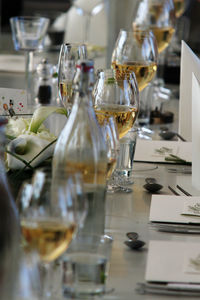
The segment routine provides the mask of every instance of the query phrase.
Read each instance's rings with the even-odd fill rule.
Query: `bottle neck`
[[[77,90],[80,94],[81,95],[90,95],[93,89],[95,79],[94,78],[94,69],[93,65],[88,65],[83,63],[79,65],[77,65],[76,73],[74,79],[74,89],[77,93]]]

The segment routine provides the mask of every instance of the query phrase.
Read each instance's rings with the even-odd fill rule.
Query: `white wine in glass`
[[[118,82],[123,80],[126,75],[128,79],[130,73],[134,72],[137,80],[139,91],[143,90],[154,77],[156,73],[157,69],[157,46],[155,38],[152,32],[140,30],[136,30],[138,29],[129,32],[121,29],[113,51],[112,58],[112,67],[115,71]]]
[[[98,121],[100,124],[104,122],[104,120],[111,116],[113,116],[115,120],[118,130],[119,134],[119,138],[121,138],[132,128],[137,116],[138,110],[139,109],[135,107],[131,107],[124,105],[117,104],[105,105],[101,105],[95,106],[95,110]]]
[[[118,78],[114,70],[106,70],[99,73],[99,77],[94,88],[93,94],[94,96],[94,107],[98,121],[101,125],[107,117],[113,116],[117,126],[119,138],[121,138],[127,134],[127,133],[133,126],[137,117],[139,105],[138,88],[134,72],[124,76],[124,78]]]
[[[37,171],[33,177],[32,184],[26,183],[23,184],[17,199],[19,210],[22,235],[24,239],[23,245],[28,252],[34,251],[38,253],[41,261],[47,263],[51,262],[58,258],[68,247],[74,236],[74,235],[78,228],[81,217],[78,221],[77,217],[79,215],[78,207],[81,208],[78,204],[80,200],[84,204],[83,194],[81,195],[82,199],[78,198],[78,190],[77,185],[80,185],[78,181],[78,177],[70,175],[67,180],[57,179],[56,186],[44,171]],[[83,205],[81,213],[84,214],[84,207]],[[79,194],[81,189],[79,187]]]
[[[26,250],[33,250],[37,251],[39,255],[41,260],[45,262],[49,262],[53,261],[58,258],[62,254],[63,254],[68,247],[72,239],[77,227],[76,223],[68,223],[58,220],[60,219],[38,218],[32,218],[26,219],[21,218],[21,226],[22,234],[27,244],[26,246]]]
[[[72,105],[72,101],[73,89],[72,85],[74,77],[76,70],[76,62],[80,59],[86,59],[87,57],[87,49],[85,44],[71,43],[67,43],[61,45],[58,64],[58,87],[59,97],[62,103],[66,109],[70,109]]]
[[[160,53],[164,51],[171,41],[172,38],[175,31],[175,15],[174,4],[173,0],[143,0],[138,2],[139,3],[133,23],[133,29],[150,30],[154,33],[157,41],[158,51]]]
[[[185,0],[174,0],[175,14],[176,18],[178,18],[182,16],[185,10]]]

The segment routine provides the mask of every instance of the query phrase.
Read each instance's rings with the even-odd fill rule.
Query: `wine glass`
[[[73,90],[72,85],[76,69],[76,63],[78,59],[86,59],[87,57],[87,49],[85,44],[71,43],[67,43],[61,45],[58,64],[58,85],[59,97],[64,106],[67,110],[68,111],[70,111],[72,104],[72,100]]]
[[[100,71],[93,91],[94,107],[98,120],[101,112],[105,119],[109,116],[113,116],[117,126],[119,137],[120,139],[127,134],[127,133],[133,126],[137,117],[139,108],[139,95],[137,83],[134,73],[125,74],[124,78],[118,77],[115,72],[111,69],[109,69]]]
[[[175,14],[176,18],[180,18],[182,16],[186,9],[189,2],[188,0],[173,0],[174,2]]]
[[[152,32],[136,28],[136,29],[132,31],[128,31],[121,29],[119,34],[113,51],[112,58],[112,67],[116,73],[117,80],[122,80],[126,74],[128,78],[130,72],[134,72],[137,80],[139,91],[143,90],[153,78],[156,73],[157,69],[157,46],[155,38]]]
[[[38,254],[41,270],[43,272],[42,285],[42,296],[47,298],[51,296],[52,292],[50,287],[51,281],[52,263],[65,252],[76,233],[79,227],[83,225],[87,210],[87,203],[84,196],[81,184],[80,174],[76,174],[70,175],[66,178],[57,178],[56,182],[52,182],[51,177],[45,172],[39,169],[35,174],[31,183],[25,183],[21,189],[17,201],[20,217],[21,228],[23,239],[23,245],[26,252],[29,253],[34,252]]]
[[[25,72],[26,77],[27,91],[29,104],[31,104],[31,74],[33,71],[33,55],[34,51],[43,49],[44,38],[46,34],[49,23],[49,19],[44,17],[22,16],[11,17],[10,20],[12,34],[12,38],[14,43],[14,47],[16,51],[20,50],[25,51],[26,55]]]
[[[174,5],[173,0],[142,0],[139,4],[136,14],[136,16],[133,22],[133,28],[138,30],[142,29],[151,30],[154,34],[156,38],[159,53],[163,52],[170,42],[175,31],[175,16]]]
[[[181,41],[182,39],[187,40],[189,32],[189,29],[187,30],[184,29],[189,28],[187,18],[181,18],[184,13],[187,9],[188,8],[189,0],[172,0],[174,1],[174,5],[176,21],[176,30],[175,34],[174,34],[169,48],[170,48],[168,52],[169,54],[172,53],[181,53]]]
[[[93,95],[94,101],[94,107],[97,118],[100,124],[106,119],[111,116],[114,118],[117,128],[120,139],[126,135],[133,126],[136,120],[138,112],[139,106],[139,93],[136,79],[134,73],[125,74],[124,78],[118,77],[114,70],[108,69],[109,70],[99,71],[98,79],[94,87]],[[123,187],[118,184],[117,178],[112,179],[112,185],[110,180],[108,184],[113,186],[113,191],[129,192],[131,190]],[[120,156],[120,153],[117,155]]]
[[[117,161],[119,154],[119,148],[120,146],[119,141],[119,137],[116,123],[114,117],[109,115],[103,114],[105,113],[96,112],[96,116],[101,127],[104,139],[106,144],[107,150],[107,157],[108,161],[107,166],[107,192],[112,192],[114,191],[114,187],[109,183],[109,181],[115,169],[117,162]]]
[[[160,55],[168,46],[172,39],[173,35],[175,31],[175,17],[174,4],[173,0],[143,0],[139,2],[138,8],[136,10],[136,15],[133,21],[133,28],[138,30],[142,29],[151,30],[154,34],[156,38],[159,56],[159,60],[158,65],[163,65],[164,55]],[[156,77],[153,82],[155,86],[163,86],[162,74],[158,75],[158,72]],[[161,70],[159,67],[158,71],[161,72]]]
[[[84,19],[83,42],[88,44],[89,42],[90,29],[91,25],[91,18],[97,15],[101,12],[104,7],[104,2],[101,0],[92,0],[88,1],[88,0],[84,2],[79,1],[77,5],[76,1],[73,5],[73,7],[75,7],[77,14],[83,17]]]

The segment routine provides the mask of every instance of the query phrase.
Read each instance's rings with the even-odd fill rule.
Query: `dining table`
[[[152,194],[144,189],[145,178],[152,177],[156,179],[159,184],[163,185],[163,189],[158,192],[157,195],[173,195],[168,186],[175,188],[177,184],[181,186],[194,196],[200,196],[200,190],[195,189],[192,184],[191,166],[182,166],[179,164],[173,164],[174,172],[171,172],[172,165],[167,163],[145,162],[140,162],[134,161],[133,166],[133,184],[129,185],[133,192],[128,193],[118,192],[107,194],[106,199],[106,214],[105,233],[113,237],[113,241],[109,272],[107,283],[107,292],[101,298],[107,300],[128,300],[132,299],[137,300],[144,299],[153,300],[157,299],[162,300],[169,299],[174,300],[178,297],[175,295],[164,295],[146,293],[142,294],[138,291],[138,283],[144,283],[150,241],[180,241],[186,244],[196,242],[200,243],[200,234],[171,233],[158,231],[150,224],[149,217]],[[24,73],[2,71],[0,73],[0,87],[11,88],[24,88]],[[129,232],[135,232],[139,234],[139,239],[146,243],[141,249],[135,250],[130,249],[124,242],[128,239],[126,235]],[[174,112],[174,123],[169,125],[169,129],[178,130],[178,119],[179,101],[173,94],[167,104],[169,110]],[[158,134],[159,126],[149,126],[155,132],[153,139],[161,139]],[[183,298],[195,299],[197,297],[181,296]],[[190,172],[184,172],[186,168]],[[53,54],[58,57],[58,53]],[[173,86],[172,89],[177,88]]]

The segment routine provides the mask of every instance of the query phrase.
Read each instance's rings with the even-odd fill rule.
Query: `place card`
[[[194,197],[193,198],[188,200],[189,199],[185,200],[184,199],[184,204],[183,208],[182,215],[187,215],[196,216],[200,217],[200,199],[193,199]]]
[[[200,252],[200,243],[187,243],[184,241],[150,241],[149,243],[146,268],[145,279],[146,281],[155,282],[167,282],[190,283],[200,283],[200,276],[199,272],[189,272],[192,268],[189,263],[190,263],[190,259],[198,259],[198,255]]]
[[[179,132],[187,141],[191,141],[192,139],[192,74],[193,72],[199,81],[200,79],[200,60],[195,54],[189,46],[183,41],[182,40],[181,58],[181,62],[180,85],[180,90],[179,113]]]
[[[187,251],[184,251],[184,272],[189,273],[200,274],[200,250],[198,247],[197,249],[191,248],[193,249],[189,248],[191,249],[187,249]]]
[[[19,73],[25,72],[25,56],[23,55],[15,55],[5,54],[1,54],[0,57],[0,71],[9,72],[21,72]]]
[[[196,217],[196,215],[189,214],[191,215],[186,214],[186,215],[182,213],[186,210],[185,205],[185,203],[189,203],[190,199],[191,201],[191,205],[193,205],[193,203],[200,203],[200,197],[198,196],[185,196],[165,195],[152,195],[150,210],[149,220],[152,222],[156,222],[177,223],[182,223],[186,224],[191,223],[200,223],[200,219]]]
[[[192,160],[192,143],[190,142],[174,141],[161,141],[157,140],[149,141],[150,140],[137,139],[135,154],[134,159],[136,161],[150,162],[167,163],[176,163],[176,161],[170,160],[167,159],[172,159],[174,158],[170,155],[175,155],[175,156],[184,160],[189,164]]]
[[[3,116],[12,116],[10,117],[16,116],[19,114],[26,114],[27,112],[27,94],[25,90],[17,89],[4,88],[0,88],[0,115]]]

